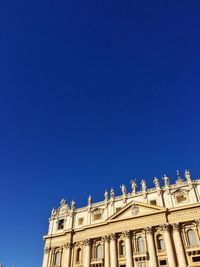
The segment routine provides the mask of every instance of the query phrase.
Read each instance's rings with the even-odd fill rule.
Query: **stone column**
[[[42,267],[48,267],[48,264],[50,256],[50,249],[51,251],[50,247],[45,247],[44,250],[43,264]]]
[[[70,267],[71,253],[71,245],[70,243],[66,243],[64,246],[62,261],[63,262],[62,266],[65,267]]]
[[[150,258],[149,260],[150,266],[158,267],[156,266],[158,266],[157,262],[157,258],[155,246],[153,234],[153,231],[151,227],[147,227],[146,229],[147,241],[148,246],[149,258]]]
[[[84,261],[83,263],[84,267],[90,267],[91,250],[90,244],[90,240],[88,239],[84,241]]]
[[[186,256],[185,254],[183,245],[180,232],[179,227],[179,225],[177,224],[173,224],[173,234],[175,246],[175,248],[177,252],[178,263],[180,267],[187,267],[187,263]]]
[[[104,267],[108,267],[110,266],[110,262],[109,255],[110,257],[109,252],[109,236],[105,236],[103,237],[104,245],[105,252],[104,255]]]
[[[200,239],[200,219],[196,219],[198,220],[195,220],[197,231],[198,236]]]
[[[123,233],[125,237],[125,241],[126,253],[126,266],[129,267],[133,267],[133,261],[132,250],[131,245],[130,232],[127,231]]]
[[[53,263],[54,257],[54,253],[55,253],[54,249],[50,249],[48,260],[47,265],[47,267],[51,267]]]
[[[168,263],[169,267],[177,267],[176,264],[175,255],[172,241],[171,239],[169,226],[170,225],[166,224],[164,226],[163,224],[164,236],[164,237],[166,248],[168,259]]]
[[[111,234],[110,237],[110,254],[111,262],[110,266],[113,267],[117,267],[118,264],[116,263],[118,262],[117,259],[117,253],[116,242],[116,238],[115,234]]]

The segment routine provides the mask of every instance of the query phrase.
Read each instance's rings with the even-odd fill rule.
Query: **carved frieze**
[[[200,209],[198,208],[194,208],[196,209],[190,209],[182,211],[178,211],[170,213],[168,217],[170,222],[178,222],[186,220],[192,220],[192,219],[194,220],[199,217],[200,217]]]

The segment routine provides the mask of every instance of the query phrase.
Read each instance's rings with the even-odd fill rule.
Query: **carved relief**
[[[131,211],[133,215],[137,215],[139,211],[139,208],[137,204],[135,203],[133,203],[131,207]]]

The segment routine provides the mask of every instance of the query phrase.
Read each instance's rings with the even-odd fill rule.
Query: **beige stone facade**
[[[75,208],[75,203],[73,200],[70,206],[62,199],[59,209],[53,209],[49,222],[49,228],[48,233],[44,238],[45,242],[43,263],[43,267],[144,267],[150,267],[166,266],[173,267],[200,266],[200,179],[191,179],[189,171],[185,171],[185,177],[183,180],[179,174],[175,184],[170,184],[169,178],[165,175],[163,178],[164,182],[164,186],[160,186],[159,180],[154,178],[155,188],[148,189],[144,180],[141,181],[141,191],[137,191],[135,181],[131,181],[131,192],[128,194],[125,185],[121,185],[122,195],[116,197],[112,188],[109,195],[107,191],[105,191],[103,202],[92,203],[92,199],[89,195],[87,206],[82,208]]]

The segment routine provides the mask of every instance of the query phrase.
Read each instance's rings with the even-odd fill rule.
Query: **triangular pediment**
[[[126,206],[116,213],[109,218],[109,221],[118,220],[118,219],[120,220],[132,218],[141,216],[146,215],[154,214],[167,211],[166,210],[166,208],[160,206],[154,205],[149,204],[140,202],[133,201],[129,203]]]

